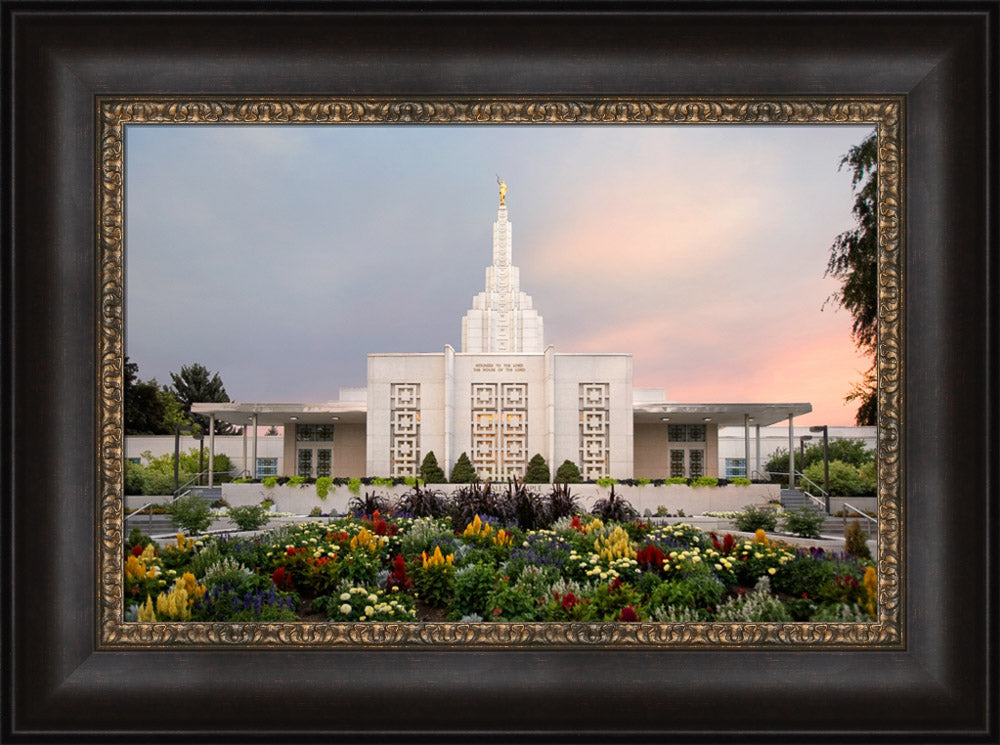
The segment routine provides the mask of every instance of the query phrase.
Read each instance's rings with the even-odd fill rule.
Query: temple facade
[[[575,462],[584,479],[693,477],[718,474],[718,427],[741,424],[746,434],[746,464],[759,464],[761,455],[751,458],[751,429],[774,424],[812,411],[810,404],[682,404],[667,402],[663,389],[633,389],[633,361],[631,353],[581,354],[559,352],[544,343],[543,319],[520,284],[520,271],[513,263],[512,227],[506,203],[506,185],[500,181],[500,200],[493,228],[492,264],[486,268],[484,290],[478,293],[461,322],[461,350],[445,345],[442,351],[423,354],[369,353],[366,388],[341,390],[340,400],[321,404],[278,404],[260,403],[194,404],[191,411],[251,429],[251,464],[256,464],[257,426],[284,426],[283,475],[322,476],[419,476],[422,460],[432,451],[447,475],[461,454],[467,454],[481,480],[522,477],[531,457],[541,453],[553,473],[564,460]]]

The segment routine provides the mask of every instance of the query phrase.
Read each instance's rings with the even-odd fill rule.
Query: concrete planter
[[[642,515],[647,509],[655,514],[658,506],[664,506],[672,515],[681,510],[687,515],[723,511],[738,511],[749,505],[760,505],[779,498],[780,487],[769,484],[755,484],[746,486],[696,487],[672,484],[659,486],[634,486],[614,485],[615,493],[629,501]],[[228,484],[222,486],[224,499],[232,506],[258,504],[265,499],[273,499],[277,511],[298,514],[307,514],[317,506],[324,514],[334,510],[340,514],[346,512],[349,501],[354,497],[346,485],[331,487],[325,501],[318,498],[314,483],[295,486],[279,485],[269,488],[258,483]],[[572,494],[577,497],[582,508],[589,510],[597,500],[608,496],[612,488],[589,484],[577,484],[570,487]],[[411,489],[406,486],[361,486],[361,495],[366,492],[387,496],[391,502]],[[441,484],[429,488],[449,494],[463,485]],[[534,491],[545,495],[552,489],[551,485],[528,485]],[[506,485],[496,485],[498,490],[505,491]]]

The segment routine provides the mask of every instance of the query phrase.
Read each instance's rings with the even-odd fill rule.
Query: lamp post
[[[830,498],[829,475],[828,437],[828,425],[810,426],[810,432],[818,433],[822,431],[823,439],[824,480],[824,485],[826,508],[827,515],[830,513]]]
[[[803,469],[805,465],[805,449],[804,445],[805,441],[813,439],[812,435],[804,435],[799,437],[800,443],[800,459],[802,463]]]
[[[185,425],[175,424],[175,439],[174,462],[174,497],[176,497],[179,489],[179,442],[181,433],[191,433],[192,429],[191,425]]]

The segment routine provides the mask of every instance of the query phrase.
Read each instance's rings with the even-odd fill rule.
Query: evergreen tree
[[[195,363],[188,366],[182,366],[180,374],[170,373],[173,383],[173,393],[184,411],[201,429],[203,433],[208,433],[209,417],[191,414],[191,404],[198,402],[227,402],[231,401],[217,372],[212,374],[201,364]],[[215,434],[230,434],[233,430],[233,426],[217,421],[215,427]]]
[[[558,468],[554,479],[555,483],[582,483],[582,478],[578,466],[567,458]]]
[[[855,191],[855,200],[852,212],[857,226],[837,236],[832,246],[826,274],[840,280],[840,290],[831,295],[830,300],[849,311],[853,315],[852,337],[858,349],[872,358],[872,365],[860,383],[855,383],[845,400],[859,402],[855,421],[860,426],[876,424],[877,400],[874,356],[876,348],[877,316],[877,264],[878,254],[877,175],[878,149],[876,133],[872,133],[858,145],[851,148],[841,161],[841,167],[848,164],[852,171],[852,185]]]
[[[421,477],[426,484],[433,484],[446,483],[445,475],[443,471],[440,467],[433,452],[429,451],[423,460],[420,469]]]
[[[188,423],[175,398],[165,388],[161,388],[155,379],[144,381],[140,380],[138,374],[138,365],[126,357],[124,366],[123,415],[124,432],[128,435],[159,435],[172,434],[176,423]]]
[[[545,460],[541,454],[535,454],[528,463],[524,479],[525,482],[531,484],[548,484],[550,481],[550,470]]]
[[[454,466],[451,474],[450,483],[472,483],[478,480],[477,475],[466,452],[462,452]]]

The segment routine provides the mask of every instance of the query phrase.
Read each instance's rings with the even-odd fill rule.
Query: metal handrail
[[[807,482],[817,490],[825,497],[829,496],[825,490],[806,476],[801,472],[796,470],[795,473],[796,478],[800,479]],[[788,476],[789,472],[768,472],[772,475],[782,476]]]
[[[185,488],[210,472],[206,470],[195,475],[190,479],[172,492],[172,497],[167,504],[172,504],[181,498],[190,494],[193,489]],[[148,510],[148,524],[152,526],[152,507],[160,505],[160,502],[150,502],[143,505],[137,509],[124,516],[123,524],[132,518],[142,513],[143,511]],[[236,468],[229,471],[215,472],[218,474],[224,475],[237,473]]]
[[[878,522],[876,518],[874,518],[861,510],[847,503],[843,503],[843,524],[845,531],[847,524],[849,511],[863,518],[871,524],[868,533],[870,536],[872,528],[877,531],[878,526]]]
[[[825,513],[826,511],[826,503],[824,499],[820,497],[814,495],[809,492],[803,490],[802,492],[804,496],[811,500]]]

